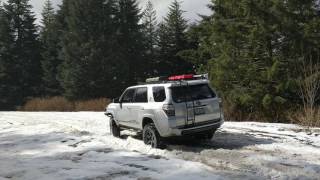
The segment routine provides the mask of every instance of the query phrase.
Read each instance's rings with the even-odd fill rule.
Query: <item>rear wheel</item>
[[[120,129],[115,122],[113,118],[110,118],[110,132],[114,137],[118,137],[119,139],[120,135]]]
[[[143,133],[143,140],[146,145],[151,145],[151,147],[156,148],[162,148],[163,146],[160,135],[159,134],[154,124],[148,124],[144,126]]]

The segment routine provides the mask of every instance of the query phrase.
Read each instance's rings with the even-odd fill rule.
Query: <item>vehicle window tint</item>
[[[194,100],[198,100],[214,98],[216,97],[216,95],[207,84],[201,84],[203,85],[191,86],[190,87],[190,92],[191,92],[190,94],[192,99]]]
[[[187,87],[183,86],[179,86],[181,87],[173,87],[172,90],[172,97],[174,102],[178,103],[185,102],[191,100],[189,95],[188,97],[187,94],[187,89],[188,91]]]
[[[183,86],[175,87],[171,88],[172,90],[172,96],[173,100],[177,103],[185,102],[195,100],[200,100],[214,98],[216,97],[216,95],[207,84],[200,84],[202,85]]]
[[[166,97],[165,90],[165,88],[160,86],[158,87],[153,87],[153,93],[154,101],[157,102],[161,102],[165,101]]]
[[[137,88],[136,91],[135,100],[134,102],[140,103],[144,103],[148,102],[147,92],[147,88],[146,87],[144,88]]]
[[[135,89],[128,89],[125,93],[122,98],[122,102],[125,103],[133,102],[134,95],[135,93]]]

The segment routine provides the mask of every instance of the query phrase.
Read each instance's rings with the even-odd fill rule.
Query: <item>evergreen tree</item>
[[[210,26],[211,34],[204,46],[211,55],[211,59],[208,63],[210,68],[211,75],[214,85],[219,88],[229,103],[236,109],[247,114],[254,113],[266,113],[265,115],[274,118],[286,101],[281,95],[277,88],[281,83],[281,72],[283,69],[283,65],[280,61],[279,51],[277,45],[280,39],[279,34],[279,18],[276,13],[279,9],[275,9],[273,2],[244,0],[240,1],[221,1],[217,0],[213,2],[212,8],[214,12],[212,19],[206,24]]]
[[[63,71],[63,65],[65,62],[64,50],[63,46],[68,42],[64,41],[66,40],[66,37],[69,31],[68,22],[67,24],[67,19],[70,15],[69,8],[69,4],[72,3],[71,1],[67,0],[62,0],[62,2],[58,9],[56,13],[55,20],[55,25],[58,35],[59,33],[58,41],[58,45],[57,43],[58,49],[57,48],[58,54],[58,59],[59,59],[61,63],[58,67],[57,70],[58,70],[57,77],[57,78],[62,89],[61,91],[64,96],[65,94],[64,82]]]
[[[10,96],[16,98],[10,102],[15,105],[20,105],[24,101],[26,97],[34,96],[39,94],[39,88],[41,80],[40,54],[37,30],[35,23],[34,25],[35,19],[34,14],[31,12],[32,6],[30,5],[28,0],[9,0],[4,4],[5,18],[8,25],[9,29],[5,30],[12,35],[12,43],[10,43],[10,57],[7,61],[10,67],[10,71],[8,71],[8,77],[15,79],[8,85],[8,89],[10,89],[10,94],[4,94]]]
[[[0,110],[12,110],[16,100],[13,94],[11,93],[13,92],[15,88],[13,83],[15,80],[13,76],[12,77],[14,70],[14,65],[11,61],[13,57],[12,56],[12,49],[13,37],[11,31],[10,33],[9,23],[2,5],[1,0],[0,3],[0,25],[1,23],[0,30]]]
[[[175,0],[169,8],[169,14],[165,17],[164,22],[160,24],[159,31],[159,38],[160,60],[160,74],[166,75],[192,72],[193,70],[192,64],[184,60],[180,57],[178,55],[179,52],[188,49],[189,47],[186,37],[186,32],[188,27],[187,22],[183,17],[184,12],[181,8],[180,3],[176,0]]]
[[[61,61],[58,57],[59,49],[59,34],[56,19],[56,15],[54,9],[50,0],[46,0],[43,10],[42,15],[42,27],[41,31],[40,38],[42,45],[42,63],[41,61],[43,72],[43,77],[42,77],[45,95],[50,96],[54,96],[60,94],[62,90],[60,84],[58,80],[58,67],[61,63]]]
[[[69,3],[71,3],[67,0],[62,0],[62,3],[59,7],[57,11],[55,19],[57,28],[61,35],[60,37],[59,39],[63,39],[62,38],[61,36],[64,36],[63,32],[67,31],[68,26],[67,23],[67,17],[70,15],[69,10]]]
[[[296,79],[298,72],[296,69],[297,60],[303,58],[306,54],[314,56],[319,46],[316,42],[320,42],[317,36],[319,14],[315,11],[316,1],[300,2],[267,1],[261,0],[256,1],[246,0],[237,1],[233,0],[224,1],[218,0],[212,0],[211,8],[213,11],[213,15],[204,19],[200,26],[199,30],[201,35],[199,47],[197,53],[201,62],[207,65],[214,86],[218,88],[224,97],[235,110],[246,114],[257,115],[262,115],[275,121],[284,120],[284,110],[290,107],[296,101],[298,96],[297,91]],[[242,120],[243,117],[236,117]],[[312,38],[307,37],[311,34]]]
[[[209,57],[205,51],[199,50],[197,49],[201,48],[200,44],[200,40],[204,38],[202,37],[205,36],[203,25],[199,25],[195,23],[191,25],[190,26],[186,33],[186,38],[188,46],[189,46],[188,49],[180,51],[178,54],[179,57],[192,64],[193,64],[196,71],[196,73],[201,74],[207,73],[208,71],[206,68],[206,59]]]
[[[119,93],[113,88],[118,88],[110,85],[118,78],[121,61],[114,52],[118,49],[117,46],[115,37],[116,29],[116,5],[114,1],[108,1],[107,3],[103,0],[88,1],[86,0],[70,0],[63,3],[62,7],[65,13],[67,13],[66,17],[59,22],[66,23],[67,27],[63,30],[62,49],[62,53],[63,61],[60,72],[61,82],[65,91],[65,95],[69,98],[74,99],[84,99],[102,97],[110,97],[114,96],[113,93]]]
[[[117,17],[119,22],[118,27],[118,32],[117,36],[120,48],[119,53],[126,64],[127,65],[122,68],[122,72],[127,72],[125,78],[123,82],[124,84],[129,85],[135,84],[139,81],[144,81],[146,74],[147,67],[145,65],[147,60],[145,54],[146,50],[145,45],[145,40],[143,32],[143,25],[140,23],[142,16],[138,7],[138,4],[136,0],[119,0],[119,12]]]
[[[154,72],[157,68],[156,64],[157,54],[158,56],[157,47],[158,38],[157,33],[157,17],[156,12],[151,1],[148,1],[145,9],[143,15],[142,21],[144,26],[143,29],[145,39],[146,51],[146,55],[147,61],[148,63],[146,67],[147,67],[148,75],[151,76],[157,72]]]
[[[143,21],[144,29],[145,36],[147,41],[146,46],[147,44],[147,53],[150,54],[154,54],[155,48],[155,47],[157,44],[157,17],[156,12],[151,1],[148,1],[146,7],[145,12],[144,10],[142,21]]]

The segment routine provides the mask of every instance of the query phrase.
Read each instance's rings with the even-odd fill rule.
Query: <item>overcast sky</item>
[[[187,12],[184,15],[188,20],[192,22],[196,21],[200,19],[198,15],[198,14],[205,15],[206,15],[210,14],[210,10],[208,9],[206,5],[209,4],[210,0],[181,0],[183,10]],[[168,10],[168,6],[172,3],[173,0],[151,0],[151,1],[154,5],[154,6],[157,11],[159,22],[163,16],[165,16]],[[40,18],[44,0],[31,0],[31,4],[33,5],[34,9],[35,12],[38,18]],[[137,0],[140,1],[140,7],[143,8],[148,0]],[[59,3],[61,3],[61,0],[52,0],[56,8]]]

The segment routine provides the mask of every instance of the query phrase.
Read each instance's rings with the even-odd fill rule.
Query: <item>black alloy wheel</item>
[[[155,124],[148,124],[144,127],[143,132],[143,140],[146,145],[150,145],[153,148],[161,148],[161,138],[159,134],[154,125]]]

